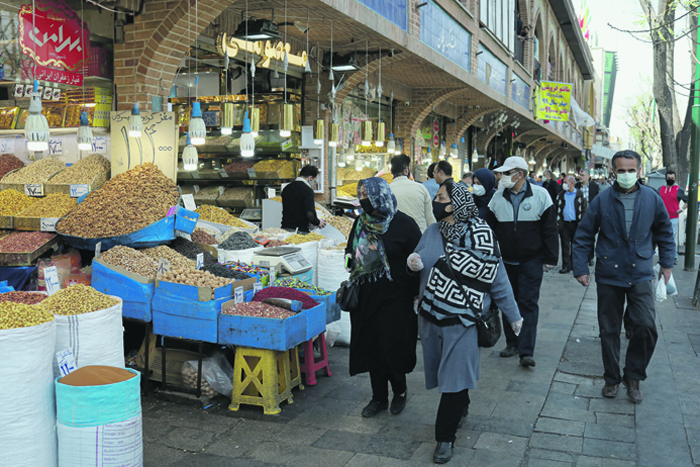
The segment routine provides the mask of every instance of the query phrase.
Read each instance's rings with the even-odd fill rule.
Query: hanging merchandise
[[[196,148],[192,145],[191,140],[189,133],[187,133],[186,141],[186,145],[183,151],[183,167],[185,171],[193,171],[197,170],[198,164],[198,153]]]
[[[30,151],[43,151],[48,150],[49,131],[49,127],[47,119],[42,113],[42,108],[41,95],[38,91],[38,82],[36,78],[37,59],[36,46],[36,41],[33,41],[34,53],[33,75],[34,79],[34,84],[29,109],[29,113],[25,125],[25,137],[27,141],[27,149]],[[32,0],[32,30],[36,31],[36,1]]]

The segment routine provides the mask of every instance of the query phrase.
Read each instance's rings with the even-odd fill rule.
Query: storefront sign
[[[568,121],[572,88],[572,84],[546,81],[543,81],[538,94],[536,118],[553,121]]]
[[[380,1],[374,0],[357,0],[361,3],[398,26],[403,30],[406,30],[407,22],[407,7],[409,2],[406,0],[384,0]]]
[[[451,61],[455,63],[468,72],[470,71],[470,56],[471,34],[441,8],[432,0],[428,0],[426,5],[421,7],[420,12],[420,41],[437,51]]]
[[[36,60],[37,65],[62,67],[70,71],[74,71],[87,64],[90,58],[89,41],[90,34],[87,24],[83,22],[73,10],[61,0],[37,0],[36,5],[36,12],[34,16],[31,5],[23,5],[19,13],[19,43],[23,53]]]
[[[38,80],[77,86],[82,86],[83,82],[83,75],[81,74],[40,66],[36,67],[36,79]],[[30,78],[29,74],[26,78]]]
[[[229,58],[236,57],[239,52],[248,52],[261,58],[256,64],[257,67],[269,68],[272,59],[282,62],[284,59],[284,52],[287,52],[289,65],[305,68],[307,61],[307,55],[305,50],[295,55],[291,53],[291,45],[282,41],[278,41],[274,43],[271,41],[259,41],[255,42],[242,40],[232,37],[228,37],[226,33],[222,33],[217,38],[216,47],[218,52],[221,56],[225,56],[227,50]]]

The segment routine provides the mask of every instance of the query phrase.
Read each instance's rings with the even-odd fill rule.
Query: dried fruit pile
[[[157,273],[158,261],[140,251],[124,246],[115,246],[108,251],[101,254],[100,260],[110,265],[119,267],[136,274],[139,274],[148,278],[155,279]]]
[[[290,244],[299,244],[317,241],[325,239],[326,238],[322,235],[314,233],[310,233],[305,235],[296,234],[289,237],[284,240]]]
[[[234,232],[230,237],[220,244],[219,248],[230,251],[235,250],[241,250],[258,247],[261,247],[261,245],[254,241],[251,237],[247,232]]]
[[[202,189],[195,194],[194,199],[197,200],[215,200],[219,197],[220,191],[218,186],[211,186]]]
[[[16,214],[17,217],[59,218],[66,215],[78,206],[77,201],[66,194],[50,194],[34,203],[22,211]]]
[[[216,259],[210,254],[202,249],[194,243],[185,239],[180,237],[169,244],[170,248],[174,250],[181,255],[188,259],[196,261],[197,255],[201,253],[203,254],[203,265],[217,263]],[[174,266],[172,262],[170,266]],[[194,267],[190,268],[194,270]]]
[[[239,172],[246,172],[248,168],[252,168],[255,164],[255,161],[245,160],[238,160],[240,161],[235,161],[229,164],[224,167],[225,171],[230,173]]]
[[[246,302],[242,303],[236,304],[222,312],[223,314],[244,316],[264,318],[281,319],[285,319],[296,315],[292,311],[271,305],[258,302]]]
[[[335,246],[328,246],[323,248],[323,250],[345,250],[347,246],[347,242],[343,242]]]
[[[61,234],[87,238],[104,238],[128,234],[144,228],[166,217],[169,208],[177,204],[179,197],[178,187],[153,164],[145,163],[116,176],[107,182],[98,190],[91,192],[82,203],[59,223],[57,229]]]
[[[233,187],[225,190],[223,194],[218,198],[219,201],[244,200],[251,197],[252,193],[252,189],[248,188],[240,187]]]
[[[182,367],[181,372],[184,385],[191,388],[197,388],[197,382],[198,370],[195,361],[195,366],[185,363]],[[201,391],[204,396],[212,398],[220,394],[213,389],[202,374],[201,383]]]
[[[218,277],[229,279],[240,280],[250,279],[251,277],[245,273],[232,270],[221,264],[215,263],[211,263],[213,264],[206,265],[202,267],[202,270],[213,274]]]
[[[269,240],[269,241],[265,246],[265,248],[270,248],[283,246],[287,246],[289,245],[286,241],[280,240]]]
[[[343,216],[333,216],[325,219],[331,225],[341,232],[348,239],[352,228],[354,221],[347,217]]]
[[[120,301],[102,293],[89,286],[81,284],[77,284],[58,291],[43,301],[40,306],[49,311],[57,315],[63,315],[68,316],[88,313],[108,308],[117,305]]]
[[[19,303],[27,305],[34,305],[41,302],[49,296],[42,293],[37,293],[18,291],[13,292],[8,292],[0,294],[0,303],[4,302],[8,302]]]
[[[8,173],[13,170],[22,168],[25,166],[21,160],[10,154],[2,154],[0,157],[0,180]]]
[[[211,205],[200,205],[195,212],[200,213],[200,220],[231,226],[234,227],[249,228],[251,227],[240,220],[222,209]]]
[[[0,215],[5,216],[12,216],[22,211],[39,200],[38,198],[28,196],[12,189],[8,189],[0,192]]]
[[[311,298],[308,294],[292,288],[280,287],[266,287],[255,294],[252,300],[255,302],[259,302],[267,298],[279,298],[302,301],[302,309],[309,309],[319,305],[317,301]]]
[[[200,228],[196,228],[191,235],[192,242],[207,244],[208,245],[216,245],[219,243],[214,236]]]
[[[167,282],[171,282],[200,287],[208,287],[215,289],[232,283],[232,279],[220,278],[209,272],[193,269],[185,269],[175,268],[162,275],[160,280]]]
[[[287,234],[290,233],[283,229],[277,228],[268,228],[266,229],[261,231],[256,235],[261,235],[267,238],[268,238],[279,235]]]
[[[18,171],[8,175],[2,180],[3,183],[12,184],[38,184],[45,183],[52,175],[58,171],[66,168],[66,164],[60,161],[57,156],[50,156],[32,163],[28,166]]]
[[[14,233],[4,238],[0,239],[0,253],[29,253],[36,250],[55,237],[55,234],[40,232],[14,232]]]
[[[50,321],[54,319],[53,314],[43,309],[39,306],[35,306],[18,303],[5,302],[0,304],[0,330],[4,330],[28,327],[39,325]]]
[[[58,174],[50,180],[50,184],[90,184],[94,180],[96,176],[105,171],[111,170],[111,163],[101,155],[97,154],[92,154],[87,157],[79,161]]]
[[[193,269],[196,267],[196,260],[189,259],[168,246],[160,246],[141,250],[142,253],[154,259],[158,262],[160,258],[162,258],[168,261],[172,267],[178,268]]]

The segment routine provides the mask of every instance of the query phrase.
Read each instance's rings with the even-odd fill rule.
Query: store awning
[[[591,152],[593,155],[607,159],[611,160],[615,152],[613,149],[597,144],[594,144]]]
[[[593,126],[595,122],[594,118],[591,116],[580,107],[572,95],[570,103],[571,113],[573,117],[576,124],[583,127],[587,128]]]

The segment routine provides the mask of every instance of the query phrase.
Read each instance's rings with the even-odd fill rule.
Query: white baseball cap
[[[493,169],[494,172],[507,172],[514,169],[521,169],[526,171],[530,168],[524,158],[517,156],[513,156],[506,159],[501,167]]]

